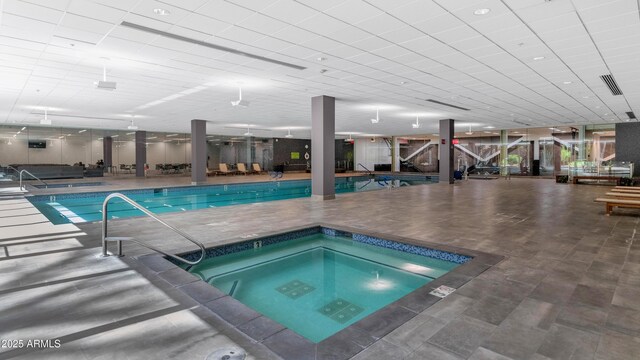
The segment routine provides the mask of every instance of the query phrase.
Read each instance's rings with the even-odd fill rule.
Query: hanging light
[[[249,125],[247,125],[247,132],[243,134],[245,136],[250,137],[248,136],[253,136],[253,132],[252,134],[249,127],[251,126]]]
[[[128,125],[128,130],[138,130],[138,125],[137,127],[134,123],[133,116],[131,118],[131,122],[129,126]]]
[[[473,135],[473,132],[471,130],[471,126],[469,126],[469,130],[466,132],[464,133],[467,135]]]
[[[374,124],[380,123],[379,122],[379,110],[380,109],[376,108],[376,116],[375,120],[374,118],[371,119],[371,123]]]
[[[48,119],[48,113],[46,108],[44,111],[44,118],[40,120],[40,124],[43,125],[51,125],[52,123],[50,119]]]
[[[285,138],[292,138],[293,136],[290,131],[290,129],[288,129],[288,132],[286,136],[285,134]]]
[[[416,129],[420,128],[419,118],[420,117],[416,116],[416,122],[412,124],[412,126],[415,130]]]
[[[242,99],[242,91],[240,86],[239,89],[239,96],[238,100],[234,101],[231,101],[232,106],[236,107],[237,106],[244,107],[248,107],[250,103],[251,102]]]

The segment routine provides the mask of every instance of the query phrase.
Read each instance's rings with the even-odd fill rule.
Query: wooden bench
[[[624,187],[622,188],[617,187],[612,189],[611,188],[611,192],[625,193],[640,193],[640,189],[629,188],[629,187],[625,189]]]
[[[609,196],[611,196],[617,198],[621,198],[632,199],[640,200],[640,193],[636,193],[618,192],[609,192],[604,195]]]
[[[621,199],[617,198],[597,198],[593,201],[597,202],[601,202],[605,203],[605,211],[606,215],[610,215],[614,207],[631,208],[640,208],[640,200]]]
[[[577,185],[579,180],[602,180],[606,181],[615,182],[617,186],[618,185],[620,184],[620,177],[608,176],[573,176],[572,183]]]

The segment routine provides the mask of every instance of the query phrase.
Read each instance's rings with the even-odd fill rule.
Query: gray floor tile
[[[543,355],[552,359],[568,359],[575,358],[579,353],[581,357],[588,358],[593,357],[595,353],[599,339],[599,335],[565,326],[558,324],[554,324],[547,334],[543,343],[537,351],[538,353]]]
[[[599,333],[604,325],[607,317],[607,311],[601,308],[578,304],[565,307],[557,317],[557,322],[564,325],[592,332]]]
[[[546,331],[536,328],[524,326],[517,323],[505,322],[495,330],[491,337],[482,343],[482,346],[495,352],[514,359],[525,359],[534,354],[545,338]]]
[[[492,333],[496,327],[486,322],[464,316],[462,316],[452,321],[430,338],[428,342],[454,353],[465,358],[471,355],[475,349],[483,343]]]
[[[614,332],[608,332],[601,335],[596,354],[595,359],[600,360],[637,360],[640,353],[640,338],[632,337],[627,335]]]
[[[606,328],[635,337],[640,337],[640,311],[633,309],[624,308],[617,306],[612,306],[608,314],[605,325]]]
[[[518,306],[518,302],[506,299],[504,299],[492,296],[488,296],[478,300],[462,314],[471,317],[490,323],[494,325],[498,325]]]

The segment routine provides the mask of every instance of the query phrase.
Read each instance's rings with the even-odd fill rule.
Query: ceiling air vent
[[[622,93],[618,86],[618,85],[612,75],[608,74],[606,75],[601,75],[600,77],[610,90],[611,91],[613,95],[622,95]]]
[[[465,108],[451,104],[446,103],[431,99],[426,99],[426,101],[434,103],[441,105],[450,107],[462,110],[469,111],[471,110],[467,108]]]
[[[626,113],[630,120],[631,119],[636,119],[636,118],[635,114],[631,111],[630,112],[626,112]]]

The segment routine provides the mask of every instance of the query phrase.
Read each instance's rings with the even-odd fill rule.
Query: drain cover
[[[233,348],[225,348],[217,350],[208,355],[204,360],[244,360],[246,356],[245,351],[241,349],[232,347]]]

